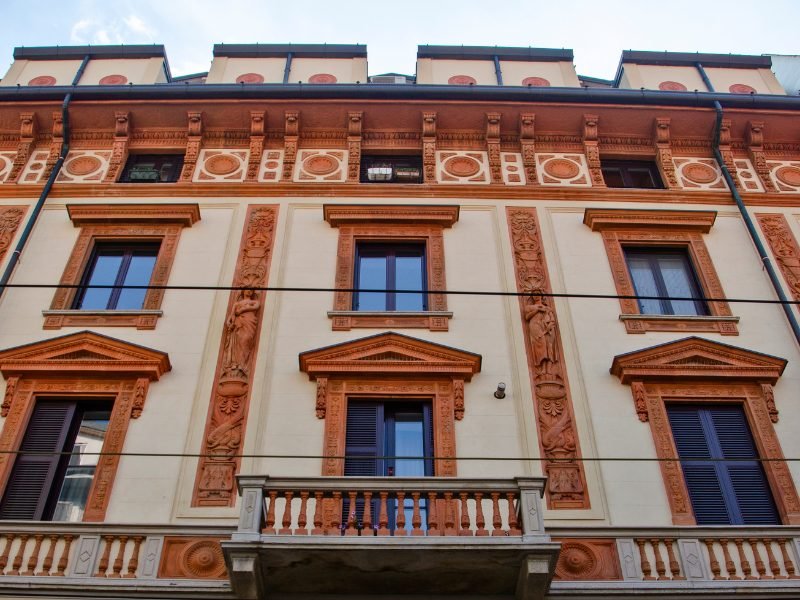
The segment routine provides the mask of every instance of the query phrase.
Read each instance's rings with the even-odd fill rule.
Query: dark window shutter
[[[35,406],[20,448],[23,454],[18,455],[0,506],[0,519],[39,520],[43,518],[49,496],[51,492],[61,458],[58,454],[24,454],[24,452],[61,452],[65,450],[65,446],[76,407],[74,403],[61,401],[38,401]]]
[[[383,461],[377,458],[383,455],[383,403],[371,402],[349,401],[347,412],[346,439],[345,452],[346,456],[344,472],[345,476],[372,476],[383,475]]]

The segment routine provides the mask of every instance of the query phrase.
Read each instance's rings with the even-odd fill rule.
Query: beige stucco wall
[[[500,61],[504,86],[519,86],[526,77],[541,77],[548,80],[552,87],[579,87],[579,81],[573,64],[565,61],[559,62],[534,62],[512,61]]]
[[[739,69],[705,68],[708,76],[716,91],[721,92],[728,92],[731,85],[736,84],[744,84],[753,87],[758,93],[765,94],[774,94],[785,95],[786,93],[770,69]]]
[[[152,84],[164,81],[163,70],[163,59],[157,57],[141,59],[90,59],[78,85],[96,85],[105,76],[117,74],[125,76],[130,84]]]
[[[623,68],[623,77],[619,87],[634,89],[642,88],[655,90],[659,90],[659,84],[665,81],[673,81],[685,85],[688,91],[708,91],[697,69],[693,67],[673,66],[645,65],[626,63]]]
[[[467,75],[473,77],[478,85],[498,85],[493,60],[455,60],[421,58],[417,59],[417,84],[435,84],[446,85],[450,77],[458,75]]]
[[[214,57],[206,81],[208,83],[234,83],[240,75],[254,73],[264,76],[264,83],[282,83],[284,70],[286,61],[285,57],[269,58],[248,58]]]
[[[311,58],[295,58],[292,62],[289,80],[290,84],[299,82],[306,83],[311,76],[317,74],[330,74],[335,76],[338,83],[367,83],[367,58],[339,59]]]
[[[71,85],[75,75],[81,63],[81,60],[59,60],[47,61],[17,60],[12,64],[0,83],[3,86],[27,85],[29,81],[38,76],[49,75],[56,79],[56,85]]]

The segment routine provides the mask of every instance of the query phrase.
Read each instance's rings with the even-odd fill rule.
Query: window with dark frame
[[[614,160],[601,160],[601,169],[606,186],[610,188],[664,189],[664,186],[657,166],[654,162],[646,161]]]
[[[430,402],[422,401],[349,400],[348,405],[345,438],[345,455],[344,476],[371,476],[422,477],[434,475],[432,415]],[[389,529],[394,529],[399,508],[396,501],[388,505]],[[413,515],[413,500],[406,497],[403,508],[407,523],[411,523]],[[360,529],[364,507],[363,500],[357,500],[354,516]],[[423,528],[427,522],[427,504],[421,499],[420,506]],[[345,528],[351,516],[343,514],[342,523]],[[377,498],[372,509],[373,516],[378,514]]]
[[[128,159],[119,180],[122,183],[166,183],[178,181],[183,166],[184,156],[180,154],[131,154]]]
[[[353,310],[360,311],[426,311],[428,306],[427,295],[425,243],[404,243],[380,244],[363,242],[357,244],[356,254],[355,285],[356,290],[386,290],[388,291],[358,291],[353,294]],[[388,290],[407,290],[402,293]]]
[[[704,316],[710,314],[690,259],[688,252],[685,248],[668,248],[624,247],[624,254],[636,295],[660,298],[639,298],[638,303],[641,314],[650,315],[675,315]]]
[[[6,488],[0,503],[0,519],[25,520],[81,521],[85,508],[98,460],[111,415],[111,402],[99,400],[43,399],[36,402]]]
[[[160,247],[160,242],[139,242],[125,243],[101,242],[96,245],[86,269],[73,305],[73,309],[90,310],[138,310],[142,308],[147,291],[143,288],[132,288],[126,286],[147,286],[150,282]],[[113,287],[82,287],[82,286],[115,286]]]
[[[422,183],[423,179],[422,172],[422,156],[367,155],[361,155],[360,183]]]
[[[667,406],[667,413],[697,525],[779,525],[781,521],[743,409],[738,405],[700,406],[673,404]]]

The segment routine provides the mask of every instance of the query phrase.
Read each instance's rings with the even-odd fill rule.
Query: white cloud
[[[130,32],[144,36],[151,39],[157,34],[156,30],[150,26],[142,19],[136,15],[132,14],[122,20]]]

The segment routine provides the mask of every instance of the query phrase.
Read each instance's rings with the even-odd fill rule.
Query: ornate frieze
[[[23,206],[9,206],[0,208],[0,263],[2,262],[14,239],[16,232],[20,225],[27,208]]]
[[[239,468],[241,447],[245,431],[255,359],[264,305],[264,292],[247,289],[231,291],[201,451],[205,455],[199,460],[192,505],[197,506],[232,506],[236,501],[235,475]],[[249,208],[233,284],[236,287],[262,287],[267,284],[278,210],[276,206],[253,205]]]
[[[188,182],[192,181],[200,151],[202,143],[203,125],[202,112],[196,111],[189,111],[187,114],[188,123],[187,130],[187,139],[184,158],[184,163],[180,178],[180,182]]]
[[[800,248],[790,229],[786,218],[781,214],[762,214],[756,216],[785,281],[794,300],[800,301]]]
[[[520,298],[520,309],[524,327],[524,335],[541,451],[544,458],[544,468],[548,477],[547,496],[549,507],[555,509],[590,508],[583,465],[579,460],[581,454],[573,407],[569,390],[558,321],[552,298],[540,295],[551,291],[535,208],[507,209],[513,248],[517,290],[528,295]]]

